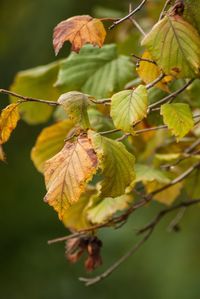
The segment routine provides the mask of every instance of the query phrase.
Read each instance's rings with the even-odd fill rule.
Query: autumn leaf
[[[47,189],[47,193],[45,197],[45,201],[55,209],[58,213],[60,219],[62,219],[65,212],[68,208],[79,200],[82,194],[85,190],[88,183],[96,172],[98,167],[98,159],[90,140],[85,134],[81,134],[74,142],[67,141],[62,150],[52,158],[45,162],[44,169],[45,181]]]
[[[172,103],[170,104],[165,104],[161,106],[161,115],[163,115],[163,120],[164,122],[168,127],[171,131],[174,136],[175,134],[177,141],[178,141],[183,137],[193,128],[194,124],[192,113],[188,104],[182,103]]]
[[[74,230],[81,230],[86,229],[92,226],[93,224],[88,220],[87,213],[88,209],[90,206],[91,198],[96,192],[96,190],[92,188],[87,188],[86,192],[80,197],[79,201],[72,205],[64,212],[62,221],[67,228]]]
[[[144,85],[139,85],[136,89],[132,90],[125,90],[120,92],[113,95],[111,99],[111,116],[116,127],[116,128],[121,129],[126,132],[133,132],[133,125],[137,123],[139,121],[146,117],[147,113],[148,103],[147,91]]]
[[[0,161],[1,161],[5,162],[6,158],[2,145],[0,143]]]
[[[154,26],[150,32],[146,35],[142,41],[143,46],[147,47],[153,58],[164,72],[164,73],[168,75],[172,75],[178,78],[192,78],[199,74],[200,62],[200,37],[196,29],[192,25],[188,23],[181,17],[176,15],[177,16],[166,16]]]
[[[141,79],[147,84],[152,82],[158,78],[162,73],[161,68],[160,70],[159,66],[154,63],[146,61],[141,60],[139,63],[139,65],[136,69]],[[155,85],[155,87],[159,88],[164,91],[167,92],[169,92],[169,88],[167,84],[169,82],[173,80],[173,77],[171,76],[165,76],[162,80]],[[142,56],[142,59],[146,59],[152,61],[152,56],[149,51],[145,51]]]
[[[31,152],[31,158],[35,166],[38,170],[38,171],[43,172],[44,162],[52,157],[60,151],[64,145],[64,141],[67,135],[72,128],[73,128],[74,124],[71,120],[67,119],[63,121],[61,121],[43,129],[39,135],[37,139],[36,143]]]
[[[14,103],[9,105],[8,105],[2,112],[0,116],[0,144],[2,144],[8,141],[12,132],[15,128],[19,119],[20,119],[18,107],[18,103]]]
[[[56,55],[58,54],[63,45],[65,41],[71,42],[73,51],[78,52],[82,48],[84,44],[88,43],[94,46],[102,47],[106,34],[106,32],[103,23],[99,19],[93,18],[88,15],[78,16],[72,17],[60,23],[55,27],[53,37],[53,44]]]

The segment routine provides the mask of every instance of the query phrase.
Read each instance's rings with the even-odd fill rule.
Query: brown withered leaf
[[[7,142],[12,132],[15,128],[19,119],[20,119],[18,108],[18,104],[16,103],[14,103],[9,105],[4,109],[3,109],[1,114],[0,117],[0,144]]]
[[[58,213],[60,219],[61,221],[65,212],[69,207],[71,205],[75,203],[80,199],[81,195],[85,190],[88,183],[96,172],[98,167],[98,161],[97,156],[92,146],[90,139],[84,134],[82,134],[73,142],[68,141],[60,152],[50,159],[45,162],[44,169],[45,181],[47,189],[47,193],[44,200],[55,209]]]
[[[55,27],[53,37],[53,44],[56,55],[58,54],[63,45],[65,41],[71,42],[73,51],[78,52],[82,48],[84,44],[88,43],[98,47],[102,47],[106,34],[106,32],[103,23],[99,19],[93,18],[88,15],[84,15],[80,16],[75,16],[61,22]]]

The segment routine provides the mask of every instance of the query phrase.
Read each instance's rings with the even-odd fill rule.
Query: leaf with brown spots
[[[88,43],[98,47],[102,47],[106,34],[106,32],[103,23],[99,19],[93,18],[88,15],[84,15],[80,16],[75,16],[61,22],[55,27],[53,37],[53,44],[56,55],[58,54],[63,45],[65,41],[71,42],[73,51],[78,52],[82,48],[84,44]]]
[[[2,144],[8,141],[12,132],[15,128],[19,119],[20,119],[18,108],[18,104],[16,103],[8,105],[5,109],[4,108],[0,116],[0,144]]]
[[[90,140],[86,134],[82,134],[73,142],[68,141],[60,152],[46,162],[44,166],[45,181],[46,185],[48,191],[45,197],[45,201],[55,209],[58,213],[60,219],[62,220],[65,212],[69,207],[78,201],[86,189],[88,183],[96,172],[98,167],[98,159]]]

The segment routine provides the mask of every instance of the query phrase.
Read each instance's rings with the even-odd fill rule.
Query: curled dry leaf
[[[53,44],[56,55],[58,54],[63,45],[65,41],[70,41],[72,45],[72,51],[78,52],[82,48],[84,44],[88,43],[98,47],[102,47],[106,34],[106,32],[103,23],[99,19],[93,18],[88,15],[78,16],[72,17],[66,20],[61,22],[55,27],[54,31],[53,40]]]
[[[83,193],[86,189],[87,183],[91,180],[93,176],[96,172],[98,167],[98,159],[90,140],[85,134],[82,134],[73,142],[68,141],[60,152],[46,162],[44,166],[45,181],[46,185],[48,191],[45,197],[45,201],[55,209],[58,213],[60,219],[62,220],[64,214],[68,207],[78,201]]]
[[[0,144],[2,144],[8,141],[12,132],[15,128],[19,119],[20,119],[18,108],[18,103],[14,103],[7,106],[2,112],[0,116]]]

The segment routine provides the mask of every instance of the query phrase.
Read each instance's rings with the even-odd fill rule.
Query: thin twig
[[[168,232],[177,231],[179,230],[179,226],[178,226],[185,213],[186,209],[186,207],[182,207],[178,212],[175,217],[173,220],[172,218],[172,220],[168,226],[167,230]]]
[[[150,83],[146,85],[146,88],[147,90],[153,87],[165,77],[165,74],[161,73],[158,78],[157,78],[153,81]]]
[[[80,235],[84,235],[87,233],[83,232],[76,232],[78,233],[74,233],[67,236],[57,238],[50,240],[47,242],[49,245],[55,243],[66,241],[70,239],[76,238],[82,236]]]
[[[132,56],[137,59],[137,60],[151,63],[155,65],[157,65],[157,63],[153,60],[145,58],[140,57],[132,53],[131,56]]]
[[[192,80],[189,80],[186,84],[176,91],[165,97],[157,102],[153,103],[154,104],[149,105],[148,109],[151,110],[156,107],[161,105],[162,104],[163,104],[170,101],[176,97],[181,93],[190,85],[191,85],[194,80],[195,79],[190,79]]]
[[[108,104],[112,101],[109,99],[107,99],[95,100],[91,98],[90,97],[90,101],[94,103],[95,104]]]
[[[4,89],[0,89],[0,93],[8,95],[21,99],[21,100],[23,100],[18,103],[31,102],[36,102],[49,105],[52,106],[57,106],[60,104],[57,102],[49,101],[41,99],[34,98],[30,97],[23,96],[18,94]]]
[[[198,162],[196,163],[189,168],[179,176],[173,180],[171,182],[156,190],[151,192],[152,197],[153,196],[161,192],[178,183],[182,181],[186,178],[196,169],[200,167],[200,162]]]
[[[166,12],[168,6],[171,4],[172,0],[166,0],[165,4],[163,8],[159,17],[159,21],[163,18]]]
[[[151,231],[150,229],[145,236],[137,243],[124,255],[119,259],[110,267],[104,272],[98,276],[92,278],[88,278],[80,277],[79,279],[80,281],[85,283],[86,286],[90,286],[99,282],[106,278],[110,275],[124,262],[131,256],[136,252],[137,252],[140,247],[148,240],[153,231],[153,227]]]
[[[86,278],[82,277],[78,279],[83,282],[86,286],[90,286],[99,282],[111,275],[119,266],[135,253],[136,253],[141,246],[147,241],[153,232],[156,227],[164,216],[169,213],[175,210],[179,209],[183,207],[187,207],[200,203],[200,199],[197,200],[185,201],[177,205],[161,211],[156,216],[150,223],[138,231],[138,234],[142,234],[145,233],[144,237],[137,243],[125,254],[106,270],[106,271],[99,275],[95,277],[91,278]]]
[[[144,5],[145,4],[147,0],[143,0],[138,7],[129,13],[129,14],[122,18],[114,22],[113,23],[109,28],[110,30],[114,28],[116,26],[120,24],[126,20],[127,20],[140,10],[141,10]]]
[[[99,132],[99,134],[103,135],[107,135],[115,133],[120,131],[120,129],[112,129],[114,130],[102,131],[104,132]]]
[[[169,208],[163,210],[159,212],[153,220],[148,224],[138,231],[138,234],[142,234],[147,231],[152,229],[152,227],[155,227],[165,215],[171,212],[184,207],[187,207],[200,203],[200,199],[196,199],[194,200],[186,201],[182,201],[182,202],[176,205]]]
[[[129,19],[132,24],[134,25],[143,36],[146,36],[146,34],[138,22],[132,17],[129,18]],[[133,12],[132,11],[132,5],[130,2],[129,7],[129,13]]]
[[[168,129],[167,125],[160,125],[160,126],[148,128],[143,129],[139,130],[136,130],[134,133],[137,135],[148,132],[155,131],[163,129]]]

